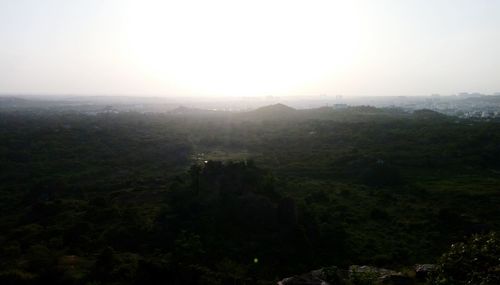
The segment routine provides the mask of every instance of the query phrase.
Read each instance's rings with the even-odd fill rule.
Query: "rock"
[[[388,276],[384,276],[379,279],[379,284],[390,285],[411,285],[415,284],[415,282],[413,278],[407,276],[399,275],[386,275]]]
[[[278,282],[278,285],[331,285],[331,284],[322,279],[317,276],[314,276],[312,272],[300,275],[286,278]]]
[[[278,282],[278,285],[339,285],[346,284],[344,280],[347,274],[343,274],[343,272],[336,267],[332,266],[332,267],[323,268],[304,274],[286,278]]]
[[[416,276],[417,281],[421,282],[426,281],[430,273],[434,271],[436,267],[436,265],[432,264],[416,264],[414,268]]]
[[[348,270],[341,270],[334,266],[318,269],[305,274],[295,276],[286,278],[278,282],[278,285],[334,285],[357,284],[391,285],[411,285],[415,284],[415,280],[411,277],[404,275],[403,273],[392,270],[370,266],[351,265]],[[434,267],[430,264],[425,264],[418,267],[421,270],[432,270]]]
[[[387,269],[369,266],[363,266],[353,265],[349,267],[349,280],[369,280],[375,284],[400,285],[409,285],[414,284],[414,280],[412,278],[405,276],[400,272],[395,271]]]

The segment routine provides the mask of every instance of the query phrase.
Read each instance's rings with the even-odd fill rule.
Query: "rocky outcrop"
[[[416,279],[420,282],[426,281],[432,271],[434,271],[436,267],[436,265],[432,264],[416,264],[414,267]]]
[[[351,265],[347,270],[342,270],[335,267],[326,267],[303,274],[286,278],[278,282],[278,285],[338,285],[361,284],[388,285],[412,285],[419,281],[425,280],[430,272],[434,269],[434,265],[430,264],[422,264],[414,266],[415,274],[408,275],[397,271],[370,266]]]
[[[349,267],[349,279],[352,281],[370,281],[374,284],[402,285],[409,285],[414,284],[413,278],[404,275],[403,273],[387,269],[370,266],[363,266],[353,265]]]
[[[323,268],[309,272],[304,274],[286,278],[278,282],[278,285],[329,285],[346,284],[342,282],[347,275],[346,272],[343,272],[335,267],[331,267],[327,268]]]

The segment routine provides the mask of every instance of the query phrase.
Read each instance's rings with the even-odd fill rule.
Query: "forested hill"
[[[451,120],[452,118],[434,111],[425,109],[409,112],[396,108],[377,108],[369,106],[356,106],[339,108],[326,106],[324,107],[304,109],[297,109],[281,104],[276,104],[258,108],[250,111],[241,111],[235,112],[206,110],[194,108],[189,108],[181,106],[167,113],[169,115],[186,117],[191,118],[221,118],[237,122],[248,121],[254,122],[269,121],[298,121],[317,120],[340,121],[350,122],[395,119],[433,119],[437,118],[443,120],[447,118]]]
[[[472,234],[500,230],[500,124],[447,117],[428,110],[407,113],[399,110],[358,107],[343,109],[326,108],[297,110],[278,104],[246,113],[215,115],[211,112],[192,115],[183,107],[175,113],[145,114],[130,112],[85,115],[75,111],[51,112],[46,110],[0,111],[0,284],[231,284],[274,283],[284,277],[327,266],[343,268],[353,264],[366,264],[400,270],[415,263],[432,263],[455,242],[461,241]]]

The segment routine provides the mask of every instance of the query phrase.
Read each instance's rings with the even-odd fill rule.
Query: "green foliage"
[[[22,285],[35,284],[36,277],[37,276],[32,273],[21,270],[15,269],[12,270],[0,271],[0,282],[1,284],[10,285]]]
[[[431,284],[440,285],[455,285],[468,284],[489,285],[500,284],[500,239],[496,233],[492,232],[491,233],[482,235],[474,235],[464,242],[452,244],[451,249],[440,257],[436,270],[431,278]]]
[[[182,231],[179,236],[174,242],[174,253],[175,257],[179,262],[183,262],[185,264],[195,264],[200,261],[200,260],[205,253],[203,249],[203,246],[199,235],[187,233],[186,231]]]
[[[500,153],[500,127],[498,123],[474,122],[474,126],[425,111],[408,114],[398,110],[384,110],[366,106],[333,112],[330,107],[313,112],[298,110],[285,110],[291,117],[284,119],[272,110],[264,117],[182,117],[159,114],[128,113],[88,116],[76,113],[22,112],[0,113],[0,284],[59,284],[251,284],[259,281],[272,283],[278,278],[330,265],[373,264],[382,267],[430,263],[453,242],[467,235],[486,230],[500,230],[499,161],[494,154]],[[326,274],[335,279],[336,271]]]

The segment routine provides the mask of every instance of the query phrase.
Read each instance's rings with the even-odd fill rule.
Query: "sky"
[[[185,0],[179,1],[139,0],[0,0],[0,94],[141,95],[168,96],[288,96],[325,94],[350,96],[454,94],[460,92],[479,92],[488,94],[500,91],[500,1],[494,0],[352,0],[348,1],[282,0]]]

